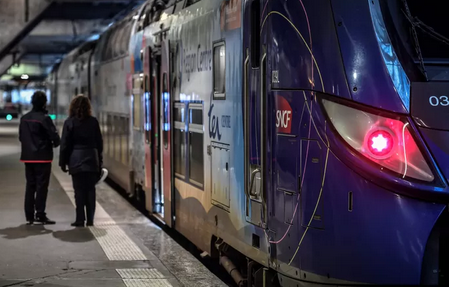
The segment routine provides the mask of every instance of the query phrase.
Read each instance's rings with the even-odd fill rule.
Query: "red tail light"
[[[377,130],[375,131],[370,131],[366,141],[369,152],[370,150],[370,155],[378,159],[390,156],[391,152],[393,151],[394,143],[394,139],[393,134],[389,132],[384,130]]]
[[[402,177],[409,177],[429,182],[434,181],[434,176],[416,143],[408,128],[408,123],[397,119],[389,118],[374,114],[330,101],[323,99],[323,104],[330,119],[335,129],[348,144],[364,156],[383,167],[391,170],[397,173]]]

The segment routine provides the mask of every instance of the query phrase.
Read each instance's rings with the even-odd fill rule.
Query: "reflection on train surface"
[[[228,0],[179,1],[171,0],[161,7],[160,1],[149,1],[120,22],[112,26],[98,41],[85,44],[69,54],[46,80],[51,87],[53,108],[59,124],[64,120],[69,102],[78,92],[89,96],[102,126],[105,143],[105,165],[110,171],[111,177],[165,224],[181,233],[201,250],[218,257],[225,268],[232,272],[234,280],[242,286],[298,286],[308,284],[411,284],[447,282],[448,242],[448,70],[447,7],[446,3],[427,5],[419,1],[336,1]]]

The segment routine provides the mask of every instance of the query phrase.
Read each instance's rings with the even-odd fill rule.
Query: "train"
[[[109,171],[109,177],[156,218],[185,237],[201,251],[219,260],[239,286],[297,286],[380,284],[448,284],[449,119],[448,103],[449,69],[447,29],[447,3],[426,4],[419,1],[363,0],[179,0],[157,1],[149,0],[112,26],[96,40],[84,44],[68,54],[46,79],[57,124],[61,128],[72,96],[82,93],[91,99],[94,115],[99,119],[104,139],[104,165]]]

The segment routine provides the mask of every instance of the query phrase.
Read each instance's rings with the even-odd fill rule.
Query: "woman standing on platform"
[[[96,118],[92,116],[91,109],[91,105],[89,99],[83,95],[78,95],[72,100],[69,110],[69,117],[64,124],[61,143],[59,165],[64,172],[68,171],[72,178],[75,195],[76,209],[76,221],[70,225],[77,227],[84,227],[86,219],[87,226],[93,226],[96,201],[96,194],[95,185],[99,181],[102,165],[103,141],[100,129],[99,123]]]

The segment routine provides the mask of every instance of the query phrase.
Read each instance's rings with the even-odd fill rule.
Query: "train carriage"
[[[448,71],[447,38],[440,34],[440,20],[429,16],[440,12],[438,6],[420,10],[419,1],[251,0],[226,0],[170,1],[148,1],[101,36],[93,52],[88,75],[90,96],[105,139],[105,164],[114,180],[165,224],[181,233],[203,251],[218,257],[240,286],[301,286],[322,284],[347,285],[364,283],[379,284],[435,284],[447,281],[448,207],[449,176],[448,147]],[[413,18],[412,12],[426,18],[437,30],[430,30]],[[71,97],[57,89],[56,98]],[[427,36],[414,34],[420,26]],[[69,57],[69,63],[80,61]],[[239,271],[230,272],[236,264]]]

